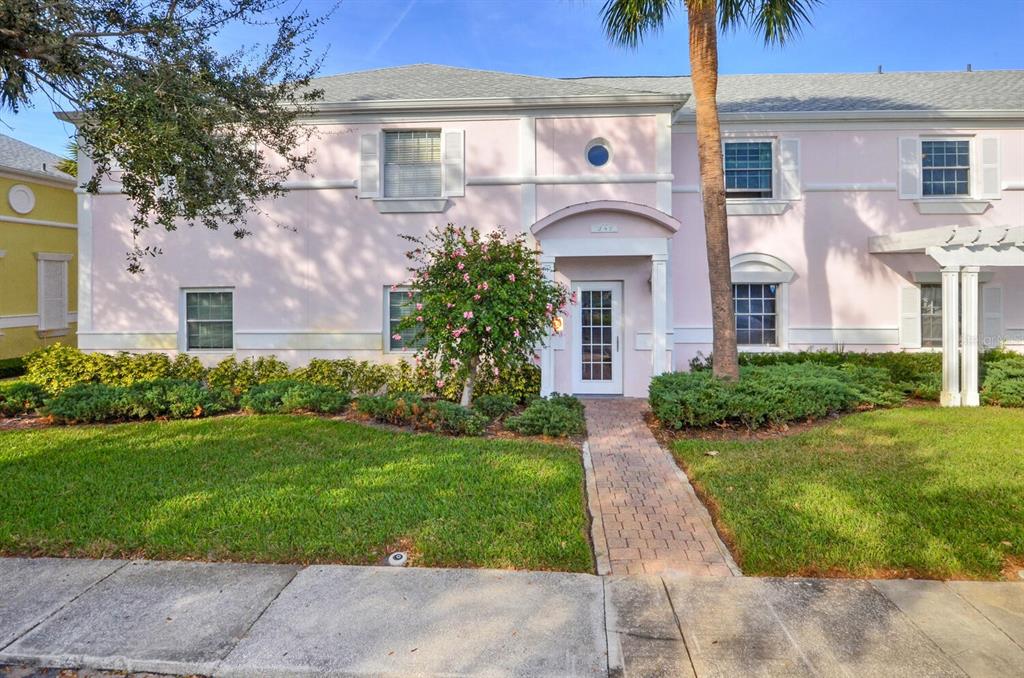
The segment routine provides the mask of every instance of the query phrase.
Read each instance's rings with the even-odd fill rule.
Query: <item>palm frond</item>
[[[57,170],[73,176],[77,176],[77,169],[78,145],[76,140],[72,139],[68,143],[66,147],[66,156],[56,163]]]
[[[677,7],[680,0],[605,0],[601,10],[602,20],[606,35],[613,42],[631,48],[636,48],[647,35],[661,31]]]
[[[743,25],[749,26],[764,39],[765,44],[782,46],[791,38],[798,36],[804,26],[810,24],[810,15],[814,6],[820,4],[821,0],[719,0],[719,22],[723,32]]]

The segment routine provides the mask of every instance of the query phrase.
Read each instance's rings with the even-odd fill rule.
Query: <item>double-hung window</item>
[[[772,283],[743,283],[733,285],[734,312],[737,338],[737,344],[743,346],[778,346],[777,309],[777,296],[780,284]]]
[[[186,350],[233,350],[233,291],[224,289],[211,289],[207,290],[184,290],[185,322],[185,342]]]
[[[725,142],[724,147],[724,160],[726,192],[728,198],[773,198],[773,143],[769,141],[744,141],[742,142]]]
[[[397,289],[387,291],[388,309],[388,345],[390,350],[397,351],[420,348],[422,341],[417,341],[416,337],[420,329],[419,322],[414,326],[400,329],[400,324],[405,318],[417,315],[416,306],[419,300],[419,294],[413,291],[410,297],[410,289]]]
[[[966,140],[921,140],[922,183],[921,188],[921,196],[970,196],[970,142]]]
[[[400,131],[385,131],[384,136],[383,190],[385,198],[437,198],[442,196],[442,167],[441,134],[440,130],[404,130]]]

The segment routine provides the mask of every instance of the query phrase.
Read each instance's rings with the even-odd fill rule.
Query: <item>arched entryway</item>
[[[676,219],[652,207],[623,201],[594,201],[565,207],[539,220],[529,229],[540,245],[542,264],[550,277],[569,285],[576,299],[561,333],[553,336],[541,352],[542,392],[546,394],[556,391],[590,394],[645,396],[650,377],[667,371],[672,363],[669,340],[671,293],[670,241],[681,225]]]

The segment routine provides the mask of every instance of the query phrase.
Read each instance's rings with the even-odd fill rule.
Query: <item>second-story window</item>
[[[970,146],[969,140],[921,140],[922,176],[922,196],[969,196]]]
[[[389,131],[384,133],[384,196],[390,198],[433,198],[442,196],[442,174],[441,133],[437,130],[411,130],[407,131]]]
[[[728,142],[724,144],[724,160],[727,198],[773,198],[773,145],[771,141],[754,141],[752,142]]]

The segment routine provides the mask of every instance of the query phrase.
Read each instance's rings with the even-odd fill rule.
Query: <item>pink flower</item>
[[[470,282],[469,274],[467,273],[463,273],[463,280],[468,283]]]
[[[465,267],[464,263],[460,261],[457,265],[458,270],[463,270]]]
[[[440,379],[439,378],[436,382],[436,387],[438,388],[442,388],[446,385],[445,384],[444,380]]]
[[[482,284],[482,288],[485,292],[486,291],[489,289],[489,286],[487,282],[485,280]]]
[[[495,366],[492,370],[493,375],[497,377],[498,375],[499,377],[499,369],[496,367]]]
[[[423,316],[421,315],[417,315],[416,318],[417,322],[423,322]]]
[[[400,341],[402,339],[402,335],[397,333],[393,335],[392,334],[392,339],[396,341]]]
[[[463,315],[463,317],[469,319],[474,317],[473,311],[465,311]]]
[[[454,307],[454,304],[449,302],[449,303],[446,304],[447,308],[451,308]]]
[[[516,281],[516,277],[514,273],[510,273],[508,276],[509,281],[514,282]]]
[[[408,291],[407,294],[408,298],[413,298],[414,296],[414,295],[413,291]]]
[[[392,291],[396,291],[398,290],[398,286],[395,284],[393,284],[390,289]]]
[[[490,333],[492,328],[489,325],[485,327],[486,332]]]
[[[514,329],[514,337],[516,338],[520,338],[520,333],[517,328],[515,331]]]
[[[422,311],[423,309],[423,304],[421,303],[416,303],[416,310],[418,311]]]
[[[551,313],[553,310],[553,306],[551,303],[547,303],[546,305],[546,309],[548,313]]]
[[[481,297],[481,295],[480,294],[476,294],[473,296],[473,300],[476,301],[480,301]]]

